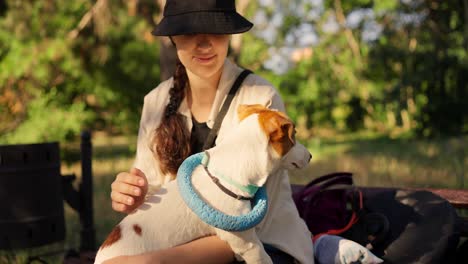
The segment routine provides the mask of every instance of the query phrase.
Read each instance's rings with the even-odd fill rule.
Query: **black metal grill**
[[[10,145],[0,146],[0,249],[7,250],[40,246],[65,239],[65,227],[62,182],[60,171],[60,154],[58,142],[48,143],[21,145]]]

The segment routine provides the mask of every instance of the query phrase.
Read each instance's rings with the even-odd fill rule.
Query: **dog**
[[[233,198],[220,188],[210,177],[223,176],[219,178],[219,183],[231,192],[239,196],[252,197],[245,189],[239,188],[225,180],[228,176],[242,186],[263,186],[267,180],[267,176],[280,169],[296,169],[305,167],[309,162],[312,156],[306,148],[295,140],[295,130],[293,122],[283,113],[275,110],[271,110],[260,105],[240,105],[237,110],[239,122],[238,126],[216,146],[206,151],[209,158],[208,167],[198,166],[193,170],[192,179],[193,188],[197,191],[200,197],[214,208],[228,215],[244,215],[251,211],[251,201]],[[247,263],[273,263],[265,251],[253,228],[245,231],[231,232],[216,228],[205,223],[187,207],[180,194],[176,179],[165,184],[153,194],[147,197],[146,202],[133,212],[124,218],[113,230],[101,246],[96,256],[95,263],[101,263],[106,260],[120,255],[134,255],[155,250],[168,248],[183,244],[204,236],[215,235],[228,243],[238,258],[242,259]]]

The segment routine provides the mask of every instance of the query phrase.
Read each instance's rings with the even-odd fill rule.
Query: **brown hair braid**
[[[169,90],[170,99],[168,104],[165,109],[160,125],[156,130],[155,136],[153,139],[153,149],[156,149],[157,158],[159,158],[161,171],[165,174],[169,173],[173,175],[174,179],[180,165],[189,155],[191,150],[190,143],[190,133],[187,128],[186,122],[184,116],[177,112],[178,109],[186,93],[185,87],[188,85],[188,79],[185,67],[178,59],[173,80],[173,87]]]

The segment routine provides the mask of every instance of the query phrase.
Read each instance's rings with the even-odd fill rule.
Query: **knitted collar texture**
[[[205,155],[202,151],[189,157],[180,165],[177,175],[177,182],[182,198],[190,209],[204,222],[214,227],[228,231],[244,231],[253,228],[262,221],[266,214],[268,205],[266,187],[264,186],[260,187],[255,194],[253,201],[253,208],[249,213],[238,216],[228,215],[221,212],[211,206],[202,199],[193,188],[191,177],[193,172],[196,167],[202,164]]]

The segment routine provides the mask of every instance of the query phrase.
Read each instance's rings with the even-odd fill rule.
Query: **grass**
[[[466,155],[468,137],[446,138],[430,140],[398,139],[375,135],[353,134],[349,135],[315,136],[307,140],[299,138],[300,141],[306,145],[313,155],[313,159],[309,166],[303,170],[291,172],[290,177],[291,183],[303,184],[314,178],[331,172],[342,171],[348,171],[353,172],[356,183],[363,186],[416,187],[466,188],[468,181],[466,173],[468,166],[468,159]],[[110,185],[119,171],[126,171],[131,167],[135,150],[136,138],[123,136],[111,137],[96,133],[93,137],[93,162],[94,216],[97,244],[100,245],[112,228],[119,222],[123,215],[112,211],[110,204]],[[67,231],[66,242],[57,247],[64,249],[79,248],[80,236],[79,217],[74,211],[65,204]],[[79,148],[79,144],[62,145],[63,153],[62,174],[74,173],[80,178]],[[0,263],[25,263],[26,259],[21,254],[14,258],[8,258],[0,252]],[[56,258],[49,259],[50,263],[55,263]]]
[[[292,172],[291,181],[295,183],[306,183],[311,179],[330,172],[339,171],[346,171],[353,172],[356,183],[363,186],[410,187],[464,188],[468,183],[466,173],[468,166],[468,158],[466,154],[468,137],[449,138],[430,140],[396,139],[381,136],[369,137],[357,137],[350,136],[339,138],[315,138],[305,142],[314,157],[309,167],[305,171]]]

